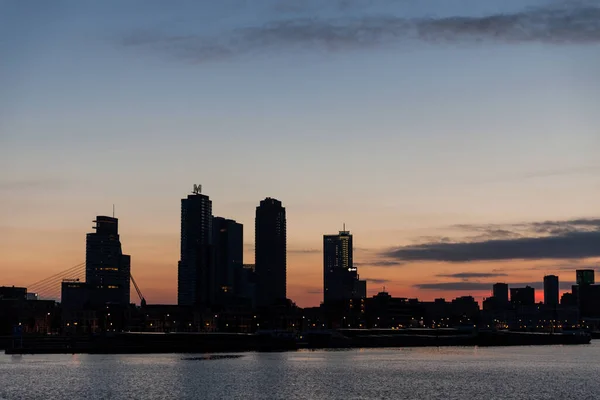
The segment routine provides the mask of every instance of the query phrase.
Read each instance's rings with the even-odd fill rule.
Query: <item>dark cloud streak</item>
[[[384,284],[392,282],[391,280],[387,279],[368,278],[367,278],[366,277],[366,281],[369,283],[376,284]]]
[[[401,266],[405,263],[395,260],[373,260],[375,261],[359,262],[354,262],[353,265],[357,267],[361,266],[362,267],[392,267]]]
[[[437,277],[454,278],[460,279],[481,278],[486,278],[506,276],[509,274],[503,273],[493,273],[495,272],[490,273],[468,272],[460,272],[462,273],[446,274],[438,274]]]
[[[423,290],[450,291],[487,291],[491,292],[493,283],[489,282],[442,282],[438,283],[429,283],[417,284],[412,287]],[[508,283],[509,287],[512,288],[530,286],[537,290],[543,290],[543,282],[520,282],[516,283]],[[561,281],[559,284],[561,290],[570,290],[571,286],[575,284],[575,282],[569,281]]]
[[[396,259],[401,262],[428,261],[459,262],[511,260],[515,259],[528,260],[551,259],[581,259],[595,257],[600,257],[600,219],[578,219],[566,221],[548,221],[517,225],[524,231],[528,231],[533,234],[528,237],[518,237],[510,239],[495,239],[479,241],[467,241],[448,243],[435,242],[396,248],[382,253],[381,256],[390,259]],[[460,227],[467,228],[468,224]]]
[[[361,18],[320,19],[316,18],[300,18],[274,21],[263,25],[236,29],[213,36],[169,34],[161,31],[147,30],[132,33],[121,38],[119,43],[126,47],[147,47],[168,52],[175,57],[195,63],[223,59],[235,55],[257,52],[267,49],[293,49],[314,48],[330,51],[370,48],[385,44],[408,40],[417,40],[438,43],[494,41],[504,43],[516,43],[535,42],[555,44],[600,44],[600,7],[591,5],[572,5],[567,7],[539,8],[511,14],[501,14],[482,17],[469,17],[461,16],[433,19],[413,19],[396,16],[365,16]]]

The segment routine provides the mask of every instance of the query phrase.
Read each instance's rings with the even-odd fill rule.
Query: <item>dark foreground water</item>
[[[62,355],[14,356],[0,355],[0,399],[294,399],[600,399],[600,342],[589,345],[571,346],[488,348],[428,348],[336,351],[308,351],[281,353],[247,353],[238,358],[209,357],[202,355]]]

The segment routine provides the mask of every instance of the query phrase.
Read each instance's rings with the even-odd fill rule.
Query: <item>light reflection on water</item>
[[[475,398],[498,399],[600,399],[600,342],[591,345],[571,346],[481,348],[476,347],[347,350],[341,351],[305,351],[278,353],[247,353],[238,358],[211,357],[195,354],[122,355],[36,355],[14,356],[0,355],[0,399],[72,398],[99,399],[379,399],[397,398],[418,399],[456,399]]]

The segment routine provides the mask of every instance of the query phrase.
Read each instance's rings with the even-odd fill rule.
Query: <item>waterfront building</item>
[[[510,288],[510,300],[513,306],[529,306],[535,304],[535,289],[529,286],[522,288]]]
[[[351,232],[344,230],[335,235],[323,235],[323,289],[324,303],[328,303],[333,302],[366,297],[366,281],[359,280],[359,276],[356,268],[353,263],[353,238]]]
[[[260,202],[256,209],[255,226],[255,269],[257,280],[256,296],[257,295],[257,306],[269,306],[286,302],[286,272],[287,268],[286,247],[286,211],[279,200],[268,197]]]
[[[126,306],[130,304],[130,255],[123,254],[119,235],[117,218],[104,216],[97,216],[95,222],[95,232],[86,234],[86,281],[90,294],[90,301],[93,306],[98,306],[106,304],[112,304]]]
[[[554,275],[548,275],[544,277],[544,303],[546,306],[550,306],[554,307],[559,305],[559,280],[558,276]]]
[[[214,285],[215,279],[213,246],[212,245],[212,203],[208,196],[201,193],[201,187],[194,184],[194,191],[186,198],[181,200],[181,224],[180,259],[178,265],[178,287],[177,296],[179,306],[209,306],[214,302],[215,296]]]
[[[236,222],[236,221],[219,217],[213,217],[212,225],[213,229],[213,243],[215,251],[215,282],[216,302],[220,305],[225,305],[230,303],[239,293],[241,289],[240,282],[236,285],[236,276],[240,277],[243,267],[243,225]]]
[[[496,300],[496,304],[501,305],[507,305],[509,302],[509,288],[508,284],[504,283],[497,283],[493,285],[492,293],[493,291],[493,296]]]

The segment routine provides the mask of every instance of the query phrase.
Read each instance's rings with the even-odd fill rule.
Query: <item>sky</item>
[[[427,300],[472,295],[479,301],[490,294],[493,282],[540,287],[544,274],[557,274],[565,290],[575,281],[575,268],[596,268],[600,259],[600,107],[600,5],[594,1],[508,0],[222,0],[217,2],[175,1],[25,1],[0,1],[0,285],[26,286],[85,261],[85,238],[96,215],[110,215],[115,204],[124,252],[132,256],[132,273],[149,303],[175,303],[179,251],[180,201],[199,183],[213,202],[213,213],[244,223],[245,263],[253,263],[255,206],[266,197],[281,199],[287,211],[288,259],[288,296],[300,306],[316,306],[322,299],[322,236],[340,231],[344,222],[354,236],[354,259],[361,277],[368,280],[369,296],[384,289],[394,296]]]

